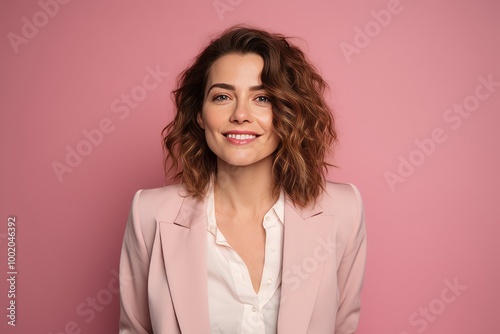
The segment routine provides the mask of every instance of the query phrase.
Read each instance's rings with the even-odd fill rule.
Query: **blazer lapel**
[[[278,322],[278,333],[306,333],[308,328],[322,276],[325,260],[325,246],[332,229],[331,216],[320,215],[324,210],[319,206],[304,208],[297,208],[287,200],[285,205],[283,258],[281,298]]]
[[[206,200],[199,201],[190,196],[184,198],[178,214],[174,221],[159,221],[161,244],[167,278],[174,307],[181,333],[209,334],[210,330],[208,301],[206,247],[207,234],[206,225]]]

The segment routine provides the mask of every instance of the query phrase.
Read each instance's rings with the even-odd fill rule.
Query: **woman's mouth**
[[[226,137],[229,138],[233,139],[242,140],[254,139],[258,136],[250,134],[249,134],[227,134]]]
[[[224,135],[230,143],[238,145],[248,144],[254,140],[259,136],[255,134],[243,133],[226,133]]]

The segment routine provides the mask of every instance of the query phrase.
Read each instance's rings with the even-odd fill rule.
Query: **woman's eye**
[[[221,95],[217,95],[213,97],[213,101],[226,101],[230,98],[226,95],[225,95],[219,94]]]
[[[260,102],[270,102],[270,99],[266,96],[260,96],[256,98],[258,99],[257,100]]]

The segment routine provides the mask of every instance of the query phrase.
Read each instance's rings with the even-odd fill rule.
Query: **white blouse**
[[[254,290],[248,270],[244,262],[234,249],[229,245],[221,231],[216,227],[213,191],[209,194],[207,210],[207,231],[208,296],[211,333],[236,334],[265,334],[276,333],[281,289],[281,275],[283,244],[284,196],[282,191],[278,200],[264,217],[263,226],[266,232],[265,253],[265,258],[260,288],[258,294]]]

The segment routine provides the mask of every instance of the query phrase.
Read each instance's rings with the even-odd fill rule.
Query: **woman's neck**
[[[222,161],[218,161],[218,170],[214,187],[214,196],[218,210],[220,210],[244,214],[252,214],[259,215],[262,211],[267,212],[278,199],[273,195],[274,183],[272,173],[272,158],[271,156],[251,165],[242,167],[230,165]]]

